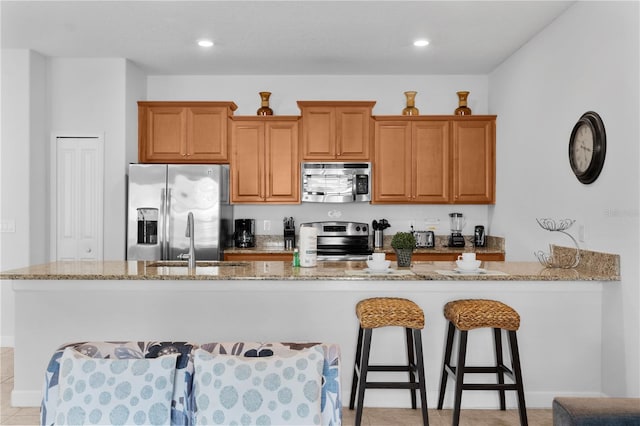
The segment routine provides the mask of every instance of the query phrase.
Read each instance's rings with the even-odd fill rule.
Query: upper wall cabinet
[[[301,111],[302,121],[302,160],[330,161],[357,160],[368,161],[370,157],[371,136],[372,128],[372,111],[375,101],[297,101],[298,105]]]
[[[373,203],[399,204],[404,203],[444,204],[448,203],[465,204],[491,204],[495,202],[495,116],[376,116],[375,122],[374,159],[372,171],[373,177]]]
[[[495,116],[467,116],[465,117],[457,117],[452,120],[452,147],[453,167],[452,182],[453,202],[460,204],[490,204],[495,203]]]
[[[238,107],[232,102],[138,102],[139,163],[229,163],[227,132],[228,128],[228,119]]]
[[[374,181],[373,190],[375,203],[448,203],[450,199],[449,183],[450,153],[449,122],[441,119],[415,118],[399,118],[401,119],[376,120],[375,127],[374,162],[373,171]]]
[[[232,203],[252,203],[294,204],[300,202],[300,192],[299,188],[300,174],[298,144],[298,117],[286,116],[267,116],[263,117],[233,117],[231,127],[231,193]]]

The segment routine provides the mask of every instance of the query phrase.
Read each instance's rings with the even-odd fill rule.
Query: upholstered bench
[[[334,344],[308,343],[260,343],[256,342],[210,343],[133,341],[129,342],[81,342],[62,345],[53,353],[46,371],[41,408],[41,424],[96,423],[133,423],[137,424],[160,423],[176,425],[188,425],[211,420],[201,416],[210,415],[214,422],[231,422],[231,415],[240,415],[250,423],[258,423],[277,413],[280,417],[271,424],[282,423],[298,424],[300,416],[310,424],[341,425],[341,408],[339,346]],[[253,406],[247,407],[247,396],[258,396],[249,402]],[[295,404],[293,410],[284,404]]]
[[[640,398],[602,398],[594,397],[590,398],[566,397],[556,397],[553,402],[553,426],[636,426],[640,425]]]

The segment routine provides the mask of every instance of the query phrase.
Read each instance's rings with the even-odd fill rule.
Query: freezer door
[[[167,165],[130,164],[128,174],[128,199],[127,222],[127,260],[162,260],[165,235],[164,231],[166,226],[165,215],[165,206]]]
[[[188,212],[193,212],[195,223],[195,242],[196,260],[219,260],[220,239],[221,183],[221,165],[169,165],[167,190],[168,198],[168,255],[167,259],[172,260],[177,259],[180,254],[189,252],[189,238],[185,236]]]

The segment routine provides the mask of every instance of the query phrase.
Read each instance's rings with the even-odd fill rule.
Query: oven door
[[[318,261],[364,261],[368,260],[369,255],[345,254],[339,255],[318,255],[317,258]]]
[[[372,251],[368,243],[368,238],[356,237],[327,237],[319,236],[317,243],[317,248],[318,260],[339,260],[341,261],[354,260],[362,261],[367,260]]]

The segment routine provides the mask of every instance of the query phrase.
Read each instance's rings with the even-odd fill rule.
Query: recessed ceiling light
[[[424,47],[428,45],[429,45],[429,41],[428,41],[424,39],[420,39],[413,42],[414,46],[419,47]]]
[[[214,45],[213,41],[207,40],[199,40],[198,43],[199,46],[202,47],[211,47]]]

